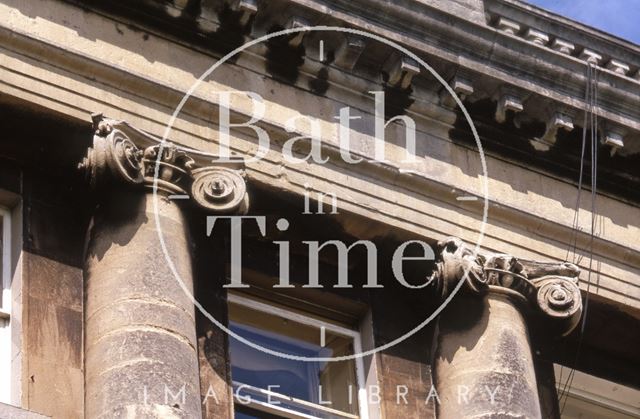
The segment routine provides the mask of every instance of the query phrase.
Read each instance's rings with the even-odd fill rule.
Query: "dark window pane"
[[[263,412],[241,405],[235,407],[235,419],[281,419],[281,417],[277,416],[264,412]]]
[[[230,342],[230,351],[233,381],[281,394],[301,400],[318,404],[323,401],[325,407],[354,414],[358,412],[357,401],[358,390],[355,374],[355,365],[354,361],[334,362],[308,362],[292,360],[268,354],[253,348],[231,337]],[[320,345],[320,328],[304,325],[290,319],[267,313],[236,304],[229,304],[230,329],[239,335],[256,344],[275,351],[305,357],[331,357],[353,354],[352,338],[325,331],[325,347]],[[317,415],[313,408],[307,408],[272,397],[272,399],[281,402],[279,406],[305,413]],[[252,399],[267,402],[266,395],[251,394]],[[247,395],[245,391],[241,389],[240,394]]]

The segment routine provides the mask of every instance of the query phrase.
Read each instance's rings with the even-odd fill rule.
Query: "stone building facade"
[[[0,103],[3,132],[0,141],[0,203],[2,295],[0,341],[0,418],[76,418],[280,418],[458,418],[462,417],[591,418],[640,418],[640,171],[640,47],[516,0],[144,0],[136,2],[92,0],[0,0]]]

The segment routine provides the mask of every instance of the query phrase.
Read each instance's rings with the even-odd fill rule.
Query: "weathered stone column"
[[[578,268],[571,264],[540,263],[520,260],[508,255],[473,255],[472,251],[457,239],[450,239],[440,243],[441,257],[436,274],[444,297],[463,277],[465,283],[460,295],[455,297],[439,318],[435,340],[434,379],[440,402],[438,406],[438,418],[542,418],[528,327],[528,321],[544,322],[549,333],[567,334],[575,327],[581,315],[581,299],[577,284]]]
[[[93,145],[81,166],[89,176],[99,197],[92,227],[86,267],[85,346],[85,417],[90,418],[134,417],[139,418],[201,418],[201,403],[194,306],[187,293],[193,295],[191,246],[182,208],[177,203],[186,206],[193,202],[214,213],[229,213],[246,209],[246,191],[241,171],[236,168],[209,166],[213,156],[197,155],[172,145],[160,146],[155,139],[117,121],[99,121]],[[158,233],[159,225],[167,253],[175,270],[175,275],[167,260]],[[157,166],[157,199],[151,193]],[[180,201],[168,199],[170,194],[183,197]]]

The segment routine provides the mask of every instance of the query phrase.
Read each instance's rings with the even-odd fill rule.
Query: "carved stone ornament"
[[[170,144],[134,128],[125,122],[104,119],[98,114],[94,119],[95,133],[92,146],[78,168],[85,173],[92,188],[99,191],[118,184],[149,188],[156,186],[158,193],[192,199],[197,205],[209,211],[222,214],[231,213],[245,213],[248,209],[248,198],[244,176],[244,161],[239,158],[221,161],[214,155]]]
[[[464,279],[464,289],[468,292],[480,294],[487,292],[497,292],[510,296],[514,302],[535,315],[544,317],[552,321],[551,329],[562,335],[570,333],[578,323],[582,313],[582,301],[578,284],[579,268],[572,263],[550,263],[525,260],[506,254],[474,254],[473,249],[457,238],[448,238],[438,243],[439,257],[432,279],[438,290],[439,295],[444,298],[449,295],[459,282]]]

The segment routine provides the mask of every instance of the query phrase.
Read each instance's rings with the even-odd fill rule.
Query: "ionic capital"
[[[249,207],[244,172],[244,160],[237,158],[222,161],[214,155],[178,146],[161,140],[131,126],[125,122],[105,119],[98,115],[94,119],[95,133],[93,139],[93,146],[87,150],[87,155],[79,165],[79,169],[85,173],[92,188],[99,193],[108,188],[130,186],[155,190],[159,193],[192,200],[203,209],[218,213],[245,213]]]
[[[457,238],[448,238],[438,243],[438,259],[432,282],[437,285],[439,295],[443,298],[449,295],[460,281],[464,281],[465,291],[481,295],[488,292],[507,294],[512,300],[534,316],[549,320],[547,329],[562,335],[570,333],[576,326],[581,316],[582,308],[581,294],[578,285],[579,268],[573,264],[564,262],[560,263],[539,262],[521,259],[507,254],[474,254],[473,249]]]

